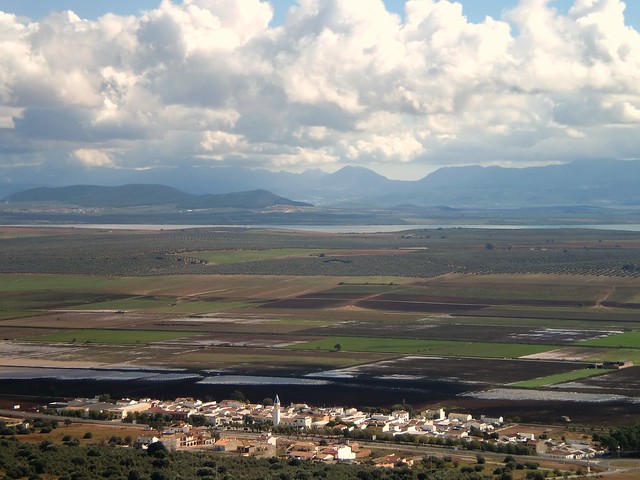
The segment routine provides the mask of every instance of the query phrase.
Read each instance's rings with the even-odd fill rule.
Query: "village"
[[[149,425],[149,430],[135,439],[135,446],[144,450],[159,442],[168,450],[204,449],[247,456],[264,457],[284,456],[293,459],[328,462],[369,462],[382,467],[400,463],[411,464],[412,459],[393,454],[384,456],[372,455],[372,442],[378,441],[404,443],[445,448],[478,450],[511,454],[526,454],[558,459],[591,459],[607,452],[585,436],[553,438],[540,427],[506,423],[502,417],[473,416],[463,412],[446,412],[441,408],[414,412],[411,408],[380,412],[365,412],[355,408],[337,407],[316,407],[305,404],[282,405],[277,394],[273,400],[264,399],[262,403],[250,403],[241,400],[203,401],[192,398],[179,398],[170,401],[153,399],[129,399],[81,398],[48,404],[43,410],[48,413],[68,417],[97,419]]]

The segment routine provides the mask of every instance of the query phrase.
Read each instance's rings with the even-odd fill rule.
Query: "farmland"
[[[541,377],[526,381],[514,383],[513,386],[518,387],[529,387],[527,388],[543,387],[551,385],[564,383],[606,373],[595,369],[582,369],[561,374],[557,374],[543,377]]]
[[[379,388],[380,381],[422,405],[471,402],[447,397],[463,391],[476,392],[494,388],[525,387],[530,390],[569,390],[606,393],[634,402],[638,392],[623,386],[637,384],[638,366],[619,371],[596,371],[586,367],[597,361],[640,361],[640,237],[639,233],[590,230],[497,230],[439,229],[377,234],[340,234],[258,229],[202,228],[162,231],[125,231],[66,229],[23,229],[0,238],[0,367],[130,369],[172,369],[197,375],[275,375],[292,378],[350,379],[351,396],[360,381],[363,388]],[[318,394],[301,387],[288,393],[303,401]],[[334,395],[336,403],[348,403],[350,398],[340,398],[341,386],[323,392]],[[522,415],[525,404],[514,401],[505,406]],[[267,385],[256,395],[271,396]]]
[[[329,337],[324,339],[296,345],[292,348],[307,350],[319,349],[328,351],[335,350],[338,344],[340,350],[370,352],[433,355],[456,356],[474,356],[486,358],[514,358],[550,350],[550,346],[519,344],[508,344],[473,342],[461,342],[441,340],[417,340],[398,338],[383,338],[377,337],[373,338],[359,337]]]
[[[198,332],[156,331],[141,330],[93,329],[82,329],[80,330],[68,330],[58,333],[53,333],[32,338],[29,340],[51,343],[57,342],[72,343],[88,343],[111,344],[121,345],[126,344],[151,343],[198,335]]]
[[[609,337],[590,340],[583,342],[584,345],[591,346],[617,347],[620,348],[640,348],[640,331],[635,331],[633,332],[628,332]]]

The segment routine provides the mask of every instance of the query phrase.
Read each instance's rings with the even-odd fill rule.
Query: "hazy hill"
[[[224,208],[264,208],[276,205],[309,206],[305,203],[293,201],[264,190],[257,190],[222,194],[194,195],[163,185],[131,184],[122,186],[112,187],[89,185],[80,185],[52,188],[43,187],[30,189],[10,195],[2,200],[3,203],[59,203],[84,207],[105,208],[109,207],[114,208],[142,206],[170,205],[187,209]]]
[[[552,166],[523,168],[480,167],[475,166],[439,169],[419,181],[412,191],[416,203],[429,204],[437,199],[439,203],[454,205],[513,206],[517,207],[537,205],[615,205],[619,206],[640,204],[640,190],[637,186],[640,181],[640,161],[607,161],[584,161]]]
[[[334,173],[328,173],[315,169],[300,173],[278,172],[242,167],[206,167],[186,166],[176,170],[161,169],[147,172],[135,172],[107,169],[92,173],[93,178],[99,178],[107,185],[118,185],[135,182],[143,185],[127,185],[108,191],[103,187],[78,186],[61,189],[36,189],[29,193],[31,201],[61,201],[86,206],[104,205],[121,206],[174,203],[184,208],[204,208],[227,205],[261,208],[272,204],[297,205],[290,198],[324,207],[372,209],[411,205],[419,207],[442,205],[469,208],[507,208],[559,206],[574,206],[623,207],[640,205],[640,161],[592,160],[540,167],[514,168],[470,166],[442,168],[418,180],[412,181],[391,180],[364,167],[346,167]],[[13,203],[26,197],[13,193],[7,197]],[[7,185],[4,192],[16,192],[15,186]]]
[[[288,197],[304,199],[318,205],[345,205],[375,208],[411,204],[422,206],[446,205],[453,207],[501,207],[517,208],[521,207],[582,205],[591,206],[627,206],[640,205],[640,161],[592,160],[540,167],[514,168],[470,166],[442,168],[416,181],[404,181],[390,180],[370,170],[360,167],[346,167],[334,173],[309,176],[305,173],[297,174],[295,181],[277,185],[267,183],[269,178],[265,176],[262,187]]]

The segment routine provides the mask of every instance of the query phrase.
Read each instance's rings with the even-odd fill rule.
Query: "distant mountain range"
[[[578,161],[566,164],[541,167],[519,168],[486,167],[474,166],[442,168],[417,181],[399,181],[389,180],[367,169],[348,167],[332,174],[327,174],[305,191],[315,196],[315,201],[303,196],[303,192],[292,189],[277,189],[268,185],[263,186],[284,196],[312,201],[314,203],[339,203],[343,205],[389,207],[401,205],[431,206],[442,205],[467,208],[472,207],[491,208],[576,205],[593,206],[640,206],[640,161],[625,161],[603,160],[599,161]]]
[[[113,187],[89,185],[80,185],[52,188],[43,187],[28,189],[5,197],[2,202],[6,204],[25,203],[32,203],[63,204],[83,207],[106,208],[116,208],[170,205],[180,209],[238,208],[255,209],[271,207],[276,205],[293,206],[311,206],[307,203],[293,201],[264,190],[218,194],[195,195],[187,193],[165,185],[143,184],[131,184],[122,186]]]
[[[311,170],[300,173],[277,172],[239,167],[182,167],[179,172],[156,171],[143,173],[128,172],[126,177],[114,177],[118,172],[104,170],[103,182],[113,185],[134,182],[153,185],[128,185],[112,191],[98,187],[76,186],[63,189],[38,189],[10,194],[4,201],[16,202],[27,198],[45,201],[65,201],[87,206],[107,203],[113,206],[147,205],[156,202],[172,203],[183,208],[210,208],[226,206],[261,208],[271,205],[302,205],[311,204],[322,207],[353,208],[382,208],[444,206],[459,208],[509,208],[561,206],[626,207],[640,205],[640,161],[590,160],[542,167],[512,168],[471,166],[442,168],[417,181],[391,180],[368,169],[360,167],[346,167],[334,173]],[[16,186],[0,185],[0,192],[16,192]]]

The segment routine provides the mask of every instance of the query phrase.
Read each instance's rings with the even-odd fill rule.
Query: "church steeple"
[[[276,394],[274,401],[273,410],[273,426],[278,426],[280,422],[280,408],[281,406],[279,396]]]

